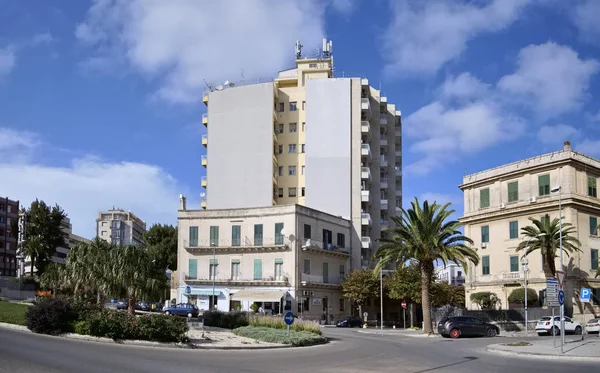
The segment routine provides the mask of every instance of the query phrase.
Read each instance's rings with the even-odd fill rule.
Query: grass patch
[[[254,315],[249,315],[249,325],[253,327],[261,327],[277,329],[285,329],[287,333],[287,325],[284,320],[282,316]],[[290,327],[291,330],[298,332],[307,332],[319,335],[321,335],[321,329],[318,323],[312,321],[308,321],[296,319]]]
[[[530,346],[533,344],[529,344],[531,343],[520,341],[522,342],[518,342],[503,344],[506,346],[517,347],[521,347]]]
[[[260,327],[246,326],[248,327],[243,327],[233,330],[234,334],[244,337],[252,338],[261,341],[270,343],[289,344],[296,346],[308,346],[326,343],[326,338],[311,332],[290,330],[290,335],[287,334],[287,330],[264,327]]]
[[[0,322],[13,324],[20,325],[25,325],[25,313],[29,306],[25,305],[12,303],[5,301],[0,301]]]

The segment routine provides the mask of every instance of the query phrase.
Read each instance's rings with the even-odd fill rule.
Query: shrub
[[[298,332],[294,330],[290,330],[290,335],[288,336],[287,330],[264,327],[256,327],[248,326],[235,329],[233,332],[237,335],[254,339],[270,343],[290,344],[294,346],[307,346],[325,343],[326,339],[323,337],[314,333],[306,332]]]
[[[76,321],[73,326],[73,329],[75,333],[82,335],[90,335],[90,324],[86,321]]]
[[[509,303],[525,304],[525,287],[520,287],[515,289],[511,293],[508,298]],[[538,300],[538,295],[535,289],[528,288],[527,295],[527,301],[529,306],[537,304]]]
[[[101,304],[98,304],[94,302],[85,301],[81,300],[71,301],[74,309],[77,314],[79,321],[85,320],[91,315],[102,311],[105,307]]]
[[[186,334],[188,330],[187,320],[183,318],[179,318],[162,315],[145,315],[138,318],[139,326],[139,338],[145,340],[161,342],[186,342],[187,338]]]
[[[287,325],[281,316],[255,315],[249,315],[249,325],[255,327],[264,327],[278,329],[287,329]],[[295,331],[300,332],[308,332],[316,334],[321,335],[321,329],[318,323],[313,321],[301,320],[296,319],[290,328]]]
[[[218,311],[208,311],[203,314],[204,321],[204,325],[229,329],[233,329],[249,325],[248,317],[247,313],[241,312],[228,312],[226,313]]]
[[[33,305],[28,308],[25,314],[25,323],[28,328],[35,333],[55,335],[71,331],[73,321],[77,320],[77,315],[70,302],[64,299],[52,298],[42,298]]]
[[[495,293],[487,292],[477,292],[471,294],[470,299],[472,302],[480,306],[481,309],[495,309],[496,306],[499,300]]]
[[[25,325],[25,314],[28,308],[28,305],[17,304],[4,301],[0,301],[0,322],[21,325]]]

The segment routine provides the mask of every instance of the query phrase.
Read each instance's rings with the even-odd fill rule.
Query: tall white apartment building
[[[280,72],[274,80],[233,83],[227,82],[207,91],[202,98],[209,110],[202,121],[207,127],[207,134],[201,139],[208,152],[201,160],[207,176],[201,181],[207,192],[201,206],[208,209],[251,208],[277,205],[300,204],[352,221],[355,233],[353,239],[352,267],[369,266],[376,239],[380,238],[382,228],[389,227],[390,217],[399,214],[402,201],[402,177],[401,114],[380,91],[370,87],[368,79],[358,78],[334,77],[331,43],[324,40],[321,55],[317,58],[302,58],[301,45],[297,42],[296,67]],[[332,237],[317,237],[321,242],[332,243]]]
[[[114,208],[104,212],[99,212],[96,221],[97,237],[116,245],[140,245],[145,246],[143,235],[146,231],[146,223],[134,214],[132,212]]]

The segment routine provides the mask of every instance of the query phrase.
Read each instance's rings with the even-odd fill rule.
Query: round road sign
[[[559,304],[560,306],[564,305],[565,299],[565,295],[563,290],[559,290],[558,296]]]
[[[364,312],[363,315],[363,317],[367,317],[368,316],[368,312]]]
[[[405,308],[407,307],[407,303],[404,301],[402,301],[401,305],[404,309]]]
[[[289,311],[284,315],[284,320],[287,325],[292,325],[294,321],[294,316],[293,312]]]

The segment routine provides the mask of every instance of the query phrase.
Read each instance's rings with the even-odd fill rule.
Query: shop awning
[[[253,290],[245,289],[239,291],[232,296],[230,300],[239,301],[246,301],[269,302],[279,302],[283,296],[287,293],[287,291],[273,290]]]

